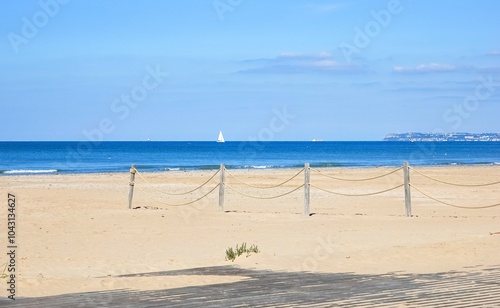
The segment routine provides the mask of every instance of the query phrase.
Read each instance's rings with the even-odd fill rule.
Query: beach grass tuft
[[[248,243],[244,242],[240,246],[236,245],[235,250],[231,247],[229,247],[226,251],[226,256],[225,260],[234,262],[235,259],[245,253],[246,253],[246,257],[250,256],[252,252],[253,253],[259,253],[259,251],[258,247],[254,244],[253,244],[248,248],[247,249],[247,244]]]

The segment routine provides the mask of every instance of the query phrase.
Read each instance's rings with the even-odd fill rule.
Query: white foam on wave
[[[165,170],[170,171],[179,171],[182,169],[178,168],[165,168]]]
[[[4,174],[32,174],[49,173],[54,173],[58,171],[59,170],[53,169],[35,170],[19,169],[21,170],[12,170],[4,171]]]
[[[249,166],[249,168],[254,169],[264,169],[269,168],[269,166],[259,165],[251,165],[253,166]]]

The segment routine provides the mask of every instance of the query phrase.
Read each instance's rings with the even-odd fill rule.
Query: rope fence
[[[203,183],[196,187],[183,192],[177,192],[167,191],[159,188],[136,169],[135,164],[130,168],[129,208],[132,208],[132,204],[135,184],[135,175],[137,174],[142,182],[156,191],[161,194],[169,196],[185,196],[197,192],[211,183],[217,175],[220,175],[219,182],[201,195],[190,200],[177,203],[166,202],[154,197],[143,188],[138,186],[139,190],[150,199],[166,206],[186,206],[197,202],[207,197],[219,187],[219,209],[224,212],[224,203],[226,188],[230,191],[238,195],[248,198],[262,200],[267,200],[280,198],[291,194],[303,188],[304,190],[304,214],[310,215],[310,192],[311,188],[332,195],[347,197],[364,197],[373,196],[386,193],[404,187],[404,193],[406,216],[412,217],[411,198],[411,192],[412,188],[426,198],[440,204],[456,208],[465,209],[481,209],[492,208],[500,205],[500,203],[480,206],[468,206],[450,203],[432,196],[417,186],[413,185],[410,181],[410,170],[419,176],[428,180],[443,184],[459,187],[485,187],[500,184],[500,181],[478,184],[473,184],[453,183],[430,176],[410,166],[406,161],[403,166],[380,175],[363,178],[343,178],[326,173],[324,171],[313,168],[307,163],[296,173],[287,179],[276,184],[266,185],[255,185],[241,179],[226,168],[224,164],[221,164],[219,169],[210,176]],[[403,169],[403,181],[389,188],[373,192],[363,193],[347,193],[322,187],[311,183],[311,174],[319,176],[340,182],[360,182],[373,181],[393,175]],[[269,196],[265,196],[258,194],[250,194],[234,187],[235,184],[260,190],[265,190],[281,188],[288,184],[286,191]],[[303,173],[305,182],[291,186],[291,182]],[[226,172],[229,177],[226,179]]]

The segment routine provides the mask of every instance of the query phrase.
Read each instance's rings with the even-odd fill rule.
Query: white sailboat
[[[220,131],[219,134],[217,141],[218,143],[222,143],[225,142],[224,137],[222,131]]]

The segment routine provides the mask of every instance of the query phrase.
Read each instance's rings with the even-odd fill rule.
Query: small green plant
[[[251,253],[259,253],[259,251],[258,247],[254,244],[247,248],[247,246],[246,242],[243,242],[241,246],[236,245],[236,247],[234,250],[231,246],[226,251],[226,256],[225,260],[234,262],[235,259],[245,253],[247,254],[246,257],[250,256]]]

